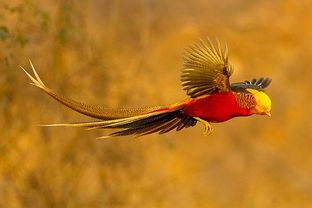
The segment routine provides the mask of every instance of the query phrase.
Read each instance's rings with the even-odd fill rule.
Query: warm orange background
[[[198,207],[282,207],[312,207],[312,142],[311,137],[312,93],[312,1],[304,0],[241,0],[197,1],[161,0],[29,0],[25,1],[9,0],[0,0],[0,143],[0,207],[179,207],[183,208]],[[59,93],[87,103],[109,106],[148,106],[170,104],[186,97],[181,88],[179,79],[182,49],[206,35],[228,42],[230,52],[230,59],[236,69],[231,81],[241,81],[255,77],[268,76],[274,79],[267,91],[273,103],[272,117],[258,116],[238,118],[216,125],[214,134],[208,137],[202,136],[203,129],[201,125],[177,133],[173,132],[165,135],[153,135],[135,139],[129,137],[101,140],[93,139],[110,131],[88,131],[72,128],[44,128],[37,125],[48,123],[83,121],[88,119],[58,104],[39,90],[29,85],[29,80],[18,66],[29,67],[28,58],[32,60],[46,85]]]

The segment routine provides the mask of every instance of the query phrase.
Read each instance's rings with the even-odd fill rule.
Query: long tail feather
[[[82,103],[76,101],[57,94],[47,87],[45,85],[40,78],[31,61],[30,63],[34,76],[29,73],[22,67],[22,69],[32,82],[31,84],[39,88],[57,101],[70,108],[82,114],[98,119],[107,120],[123,118],[140,115],[140,114],[156,110],[163,108],[159,106],[155,107],[139,108],[116,108],[118,109],[111,108],[107,108],[89,105]]]
[[[68,123],[60,124],[48,124],[42,125],[40,126],[59,127],[78,127],[97,128],[102,128],[106,127],[115,128],[127,128],[124,126],[130,123],[130,125],[136,122],[140,122],[144,120],[142,119],[153,119],[153,118],[152,116],[161,114],[161,112],[155,112],[153,113],[145,114],[137,116],[130,117],[118,119],[110,120],[99,121],[89,122]],[[148,118],[151,117],[152,117],[152,118]]]
[[[178,107],[173,109],[155,112],[145,114],[137,116],[120,119],[111,120],[105,121],[99,121],[79,123],[59,124],[51,124],[45,126],[63,126],[80,127],[84,127],[88,129],[95,129],[102,128],[109,129],[107,128],[114,129],[119,128],[123,130],[114,132],[107,136],[99,137],[104,138],[130,135],[141,136],[158,132],[160,134],[168,132],[174,129],[178,131],[182,129],[196,124],[196,120],[191,117],[186,116],[181,114],[181,108]]]
[[[59,102],[72,109],[78,112],[88,116],[100,119],[100,121],[60,124],[53,124],[41,125],[44,126],[54,126],[77,127],[83,127],[89,129],[109,128],[112,129],[121,129],[110,134],[99,138],[104,138],[130,135],[141,136],[157,132],[161,134],[168,132],[175,129],[178,131],[184,128],[195,125],[197,121],[194,118],[186,116],[181,113],[182,107],[177,106],[168,108],[154,107],[155,108],[119,109],[101,108],[87,105],[59,95],[55,93],[47,87],[45,85],[40,78],[33,65],[30,60],[30,63],[34,76],[29,73],[22,67],[21,67],[25,73],[30,79],[32,82],[31,84],[39,88]]]

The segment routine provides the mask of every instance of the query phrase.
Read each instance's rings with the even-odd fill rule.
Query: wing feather
[[[224,91],[226,92],[230,91],[229,78],[233,71],[231,66],[228,62],[228,49],[225,44],[223,50],[221,44],[217,39],[214,45],[208,37],[204,40],[200,40],[199,43],[193,45],[186,49],[184,54],[183,61],[184,68],[182,69],[181,78],[183,88],[188,93],[186,94],[193,98],[218,91],[220,92]]]
[[[255,78],[250,81],[247,80],[243,82],[240,82],[231,84],[231,88],[233,91],[237,91],[242,90],[249,88],[261,91],[265,91],[263,90],[268,87],[272,81],[272,79],[270,78],[263,78],[255,79]]]

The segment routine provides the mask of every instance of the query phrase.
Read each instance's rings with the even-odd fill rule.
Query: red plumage
[[[183,103],[183,107],[182,114],[193,117],[198,117],[203,119],[209,122],[222,122],[238,116],[247,116],[251,114],[249,109],[243,108],[238,105],[233,92],[225,92],[221,93],[213,93],[213,94],[197,98],[195,98],[184,104]]]
[[[233,92],[219,92],[217,93],[213,93],[209,95],[203,96],[196,98],[189,99],[180,104],[176,104],[168,108],[164,108],[153,111],[147,113],[159,112],[163,112],[170,111],[177,108],[181,109],[180,113],[186,116],[193,117],[198,117],[204,119],[205,121],[214,123],[223,122],[230,119],[234,117],[243,116],[247,116],[251,115],[250,109],[239,106],[237,102]]]

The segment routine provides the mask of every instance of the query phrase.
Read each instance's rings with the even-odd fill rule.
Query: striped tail
[[[99,137],[99,138],[106,138],[119,136],[134,135],[138,137],[141,136],[150,134],[155,133],[163,134],[175,129],[179,131],[184,128],[190,127],[195,125],[197,121],[193,117],[186,116],[181,113],[182,108],[177,108],[166,110],[162,110],[141,115],[126,118],[110,120],[79,123],[61,124],[57,124],[43,125],[46,126],[59,126],[84,127],[88,129],[97,129],[101,128],[110,129],[123,129],[118,131],[114,132],[107,136]]]
[[[116,109],[112,108],[107,108],[89,105],[82,103],[76,101],[57,94],[47,87],[45,85],[40,78],[33,65],[30,60],[30,63],[34,76],[30,75],[23,67],[21,67],[26,74],[31,80],[32,82],[31,84],[39,88],[57,101],[70,108],[75,111],[88,116],[94,118],[105,120],[109,120],[114,119],[123,118],[140,115],[140,114],[152,111],[161,109],[163,107],[157,106],[158,107],[136,108],[120,108]]]
[[[163,134],[175,129],[179,131],[184,128],[196,125],[197,120],[193,118],[185,115],[180,112],[184,108],[180,106],[176,106],[167,108],[158,107],[146,108],[125,108],[119,109],[105,108],[101,108],[94,106],[87,105],[59,95],[47,88],[40,78],[32,63],[30,62],[34,75],[32,76],[23,68],[21,67],[32,82],[31,84],[39,88],[56,100],[66,106],[80,113],[94,118],[101,119],[100,121],[77,123],[42,125],[45,126],[61,126],[84,127],[88,129],[97,129],[101,128],[106,129],[122,129],[112,133],[107,136],[99,137],[104,138],[130,135],[141,136],[158,132],[159,134]]]

